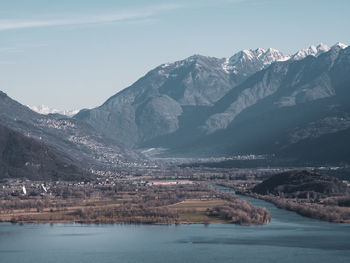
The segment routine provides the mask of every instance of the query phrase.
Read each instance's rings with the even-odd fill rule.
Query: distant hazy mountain
[[[314,140],[321,141],[329,135],[344,132],[350,127],[349,93],[350,49],[343,44],[339,43],[330,48],[322,44],[298,52],[290,56],[273,49],[244,50],[227,59],[221,59],[196,55],[181,61],[162,65],[152,70],[128,88],[114,95],[98,108],[80,111],[75,117],[85,121],[108,136],[135,148],[150,147],[162,147],[173,153],[200,155],[209,155],[247,153],[271,153],[295,157],[297,152],[312,152],[306,158],[328,159],[327,152],[316,158],[317,147],[312,147]],[[345,149],[339,149],[336,160],[348,160]],[[302,148],[307,140],[310,149]],[[343,140],[350,140],[343,134]],[[328,149],[333,152],[338,148]]]
[[[50,149],[43,143],[27,137],[0,124],[0,178],[16,178],[23,177],[34,180],[80,180],[89,178],[89,174],[85,171],[83,171],[74,165],[65,161],[64,159]]]
[[[35,106],[30,106],[28,105],[29,108],[34,111],[38,113],[46,115],[49,114],[59,114],[64,115],[70,117],[74,116],[75,115],[80,111],[76,109],[72,110],[59,110],[52,108],[49,107],[45,105]]]
[[[68,161],[85,168],[108,169],[119,169],[120,167],[131,166],[138,164],[143,160],[142,156],[131,150],[127,149],[119,143],[107,138],[86,123],[57,114],[42,115],[35,112],[8,97],[6,94],[0,91],[0,123],[1,123],[20,133],[45,143]]]

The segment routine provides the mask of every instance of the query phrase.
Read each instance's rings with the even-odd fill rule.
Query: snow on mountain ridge
[[[245,49],[238,52],[231,56],[232,57],[223,58],[223,62],[221,66],[224,71],[229,74],[231,73],[236,74],[242,74],[243,76],[247,76],[265,68],[274,62],[280,62],[290,60],[300,60],[306,57],[311,55],[316,57],[323,53],[328,52],[332,48],[339,48],[343,49],[349,46],[339,42],[334,45],[330,47],[322,43],[316,46],[312,45],[305,49],[300,50],[293,55],[285,54],[278,50],[273,48],[263,49],[265,48],[249,49]],[[161,73],[165,73],[163,70],[167,69],[178,68],[188,63],[191,63],[201,58],[210,58],[210,57],[198,55],[194,55],[185,59],[178,61],[166,63],[160,66]]]
[[[35,106],[31,106],[27,105],[30,109],[36,112],[44,115],[53,114],[59,114],[71,117],[78,113],[79,111],[78,109],[70,110],[59,110],[52,108],[49,107],[45,105]]]
[[[271,48],[268,49],[258,48],[254,50],[250,49],[251,50],[243,50],[238,52],[229,58],[226,58],[223,64],[222,63],[222,68],[228,73],[248,75],[264,68],[274,62],[279,61],[285,61],[291,58],[290,57],[275,49]]]
[[[321,43],[317,46],[312,45],[308,48],[300,50],[292,56],[292,59],[295,60],[300,60],[306,57],[311,55],[316,57],[323,53],[327,52],[331,49],[328,46],[322,43]]]
[[[332,46],[332,48],[337,47],[341,47],[339,48],[344,49],[348,47],[349,46],[345,44],[340,42],[337,42],[336,44]]]
[[[263,69],[274,62],[291,60],[300,60],[306,57],[311,55],[316,57],[323,53],[328,52],[332,48],[339,48],[344,49],[348,47],[347,45],[339,42],[334,45],[330,47],[322,43],[316,46],[312,45],[308,48],[300,50],[293,55],[288,55],[283,53],[278,50],[271,48],[266,49],[260,48],[247,50],[247,49],[240,51],[236,53],[232,56],[225,59],[224,63],[222,64],[222,68],[228,73],[232,73],[237,74],[241,73],[245,74],[246,67],[251,67],[255,66],[257,70]]]

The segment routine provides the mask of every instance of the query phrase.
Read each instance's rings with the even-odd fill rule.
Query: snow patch
[[[241,73],[243,75],[249,75],[257,71],[265,68],[274,62],[281,61],[285,61],[290,59],[290,56],[283,53],[277,50],[272,48],[267,49],[258,48],[254,50],[250,49],[251,50],[243,50],[239,52],[228,58],[226,58],[222,65],[222,68],[225,72],[237,74]]]
[[[292,59],[295,60],[299,60],[303,59],[308,56],[312,56],[317,57],[323,53],[327,52],[331,49],[328,46],[322,43],[321,43],[317,46],[312,45],[308,48],[300,50],[292,56]]]
[[[65,115],[71,117],[78,113],[79,111],[78,109],[68,110],[59,110],[52,108],[49,107],[45,105],[36,106],[32,106],[28,105],[26,106],[30,108],[30,109],[36,112],[44,115],[53,114],[58,114]]]

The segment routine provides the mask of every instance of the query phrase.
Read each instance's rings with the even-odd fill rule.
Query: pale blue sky
[[[183,0],[172,1],[140,0],[135,1],[89,0],[0,0],[0,89],[23,104],[36,105],[44,104],[57,109],[68,109],[98,106],[112,95],[131,84],[148,71],[162,63],[179,60],[194,54],[199,54],[218,57],[227,57],[242,49],[272,47],[287,53],[293,53],[312,44],[324,43],[330,45],[339,41],[350,45],[350,1],[344,0]]]

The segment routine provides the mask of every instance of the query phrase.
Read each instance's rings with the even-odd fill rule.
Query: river
[[[163,226],[157,225],[91,225],[69,224],[36,224],[14,225],[7,223],[0,223],[0,263],[25,262],[37,263],[80,262],[88,263],[131,262],[156,263],[187,262],[191,263],[222,262],[318,262],[350,262],[350,224],[339,224],[323,222],[303,217],[291,212],[279,209],[273,205],[264,201],[241,196],[255,205],[265,207],[271,211],[272,219],[270,224],[262,226],[240,226],[228,224],[208,225],[210,226],[198,225]],[[228,189],[220,187],[223,191]]]

